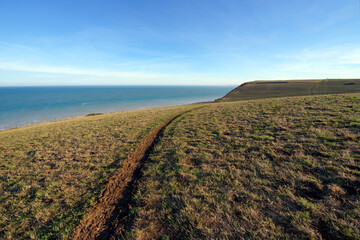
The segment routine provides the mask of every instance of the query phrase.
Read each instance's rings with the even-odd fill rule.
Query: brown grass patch
[[[162,140],[151,155],[136,195],[136,221],[128,236],[137,239],[163,238],[178,239],[360,239],[360,183],[359,179],[360,113],[360,94],[286,98],[215,104],[188,114],[175,121],[168,127]]]
[[[85,211],[98,196],[107,179],[114,171],[122,166],[123,162],[134,149],[143,137],[165,119],[173,114],[195,107],[193,106],[182,106],[147,110],[123,112],[76,118],[15,129],[0,132],[0,239],[54,239],[65,238],[80,221]]]

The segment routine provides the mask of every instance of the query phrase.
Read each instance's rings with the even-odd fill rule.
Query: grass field
[[[128,214],[129,223],[125,237],[129,239],[314,239],[360,239],[360,94],[346,94],[279,98],[210,104],[182,106],[90,116],[2,131],[0,133],[0,239],[66,239],[75,228],[114,172],[122,167],[122,163],[148,133],[166,119],[186,110],[195,109],[180,116],[167,126],[160,140],[146,158],[142,172],[139,177]]]
[[[122,162],[148,132],[171,115],[184,110],[192,108],[194,106],[182,106],[90,116],[2,131],[0,133],[0,239],[57,239],[66,237],[79,222],[85,211],[99,193],[106,179],[112,172],[120,167]]]
[[[360,79],[326,79],[322,80],[300,80],[278,81],[257,81],[244,83],[230,92],[225,96],[217,100],[219,102],[233,101],[257,99],[279,97],[300,96],[326,94],[349,93],[353,93],[360,92]]]
[[[360,94],[284,98],[213,104],[181,117],[167,128],[164,136],[151,155],[145,168],[138,192],[133,198],[135,221],[132,230],[128,232],[129,238],[148,239],[360,239]]]

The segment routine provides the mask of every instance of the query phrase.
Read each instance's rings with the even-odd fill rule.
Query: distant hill
[[[351,93],[360,92],[360,79],[324,79],[318,80],[292,80],[270,81],[256,81],[244,83],[228,93],[222,98],[216,100],[216,102],[236,101],[269,98],[296,96],[316,95],[327,94],[332,94]]]

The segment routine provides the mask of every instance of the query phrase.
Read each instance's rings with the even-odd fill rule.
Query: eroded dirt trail
[[[180,116],[198,108],[196,108],[180,113],[168,119],[153,130],[141,141],[139,145],[134,151],[124,162],[122,168],[114,174],[108,183],[102,191],[97,201],[95,201],[89,213],[75,230],[70,238],[72,240],[95,239],[120,239],[125,231],[131,224],[131,219],[128,218],[130,207],[131,199],[137,188],[137,181],[141,176],[142,168],[149,154],[163,133],[164,129],[174,120]]]

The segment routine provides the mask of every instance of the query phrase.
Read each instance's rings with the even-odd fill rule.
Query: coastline
[[[15,127],[6,128],[2,129],[0,125],[0,133],[6,131],[19,129],[49,124],[57,123],[65,121],[78,120],[84,118],[84,119],[93,117],[110,115],[113,114],[118,114],[132,112],[148,110],[153,110],[166,108],[177,107],[185,106],[189,105],[206,104],[214,103],[216,101],[204,101],[202,102],[195,102],[191,103],[174,105],[160,106],[148,107],[144,108],[132,109],[123,110],[111,112],[103,112],[105,113],[98,112],[94,112],[83,115],[79,115],[70,117],[65,117],[65,118],[46,121],[46,120],[40,122],[28,123],[28,124]]]
[[[135,87],[120,86],[116,87],[43,87],[0,88],[0,131],[28,126],[72,118],[85,116],[94,113],[108,113],[128,111],[173,106],[211,102],[227,93],[233,87],[229,86],[209,87],[188,87],[190,86],[176,87]]]

